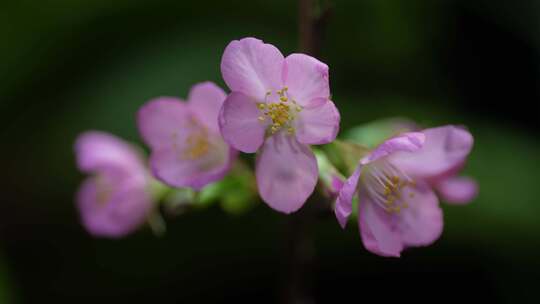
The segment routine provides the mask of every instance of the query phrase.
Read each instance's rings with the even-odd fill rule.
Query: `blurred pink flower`
[[[330,97],[327,65],[310,56],[303,54],[292,54],[285,58],[276,47],[254,38],[246,38],[233,41],[225,48],[221,63],[222,76],[232,92],[226,99],[220,112],[219,123],[223,137],[234,148],[246,153],[253,153],[260,150],[256,164],[256,175],[259,192],[262,198],[270,207],[281,212],[290,213],[298,210],[312,193],[317,182],[318,169],[316,159],[309,146],[313,144],[325,144],[334,140],[338,132],[340,115]]]
[[[355,171],[341,189],[335,207],[335,213],[340,225],[344,227],[352,210],[352,197],[357,192],[359,197],[359,226],[363,243],[368,250],[379,255],[399,257],[402,250],[407,247],[429,245],[439,238],[443,228],[442,212],[438,205],[438,200],[432,188],[443,189],[450,198],[454,192],[462,199],[470,199],[476,191],[476,185],[460,180],[456,185],[453,177],[462,166],[472,148],[473,138],[469,132],[461,128],[453,126],[445,126],[416,132],[405,133],[385,141],[360,161]],[[472,192],[471,187],[475,188]]]
[[[176,187],[191,187],[197,190],[212,182],[219,180],[227,173],[237,153],[226,144],[220,134],[217,120],[219,111],[226,96],[225,92],[212,82],[204,82],[193,86],[186,102],[174,97],[159,97],[148,102],[139,109],[137,120],[139,131],[143,139],[151,148],[150,165],[154,176],[166,184]]]
[[[77,195],[77,202],[83,226],[94,236],[111,237],[121,237],[133,231],[143,224],[152,205],[148,190],[149,182],[146,169],[135,148],[117,137],[106,133],[95,131],[90,131],[79,135],[75,145],[75,152],[79,169],[83,172],[93,174],[82,183]]]

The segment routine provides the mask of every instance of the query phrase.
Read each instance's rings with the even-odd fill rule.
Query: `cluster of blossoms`
[[[79,169],[95,175],[81,185],[77,198],[83,225],[95,236],[117,237],[125,235],[143,224],[160,199],[155,187],[190,188],[197,191],[224,178],[237,160],[238,152],[256,153],[255,171],[257,190],[263,201],[273,209],[288,214],[301,208],[314,191],[319,180],[330,200],[335,200],[335,215],[342,228],[351,214],[354,193],[359,197],[358,218],[362,241],[369,251],[385,256],[398,256],[405,247],[429,245],[439,237],[443,228],[442,215],[436,192],[448,202],[465,203],[475,198],[477,187],[472,179],[456,176],[464,165],[473,143],[472,137],[463,127],[449,126],[396,133],[378,146],[358,158],[349,178],[345,179],[320,151],[313,152],[311,145],[329,144],[335,140],[339,129],[340,115],[330,96],[328,66],[313,57],[303,54],[294,54],[284,57],[276,47],[254,38],[246,38],[231,42],[225,49],[221,63],[222,76],[230,90],[229,94],[209,81],[193,86],[185,102],[175,97],[160,97],[149,101],[138,110],[137,122],[140,135],[151,151],[147,165],[136,148],[118,138],[99,132],[88,132],[81,135],[75,145]]]

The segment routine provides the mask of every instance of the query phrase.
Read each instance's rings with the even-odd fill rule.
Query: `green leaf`
[[[331,144],[326,146],[327,152],[328,157],[335,167],[339,168],[347,176],[351,174],[355,169],[360,159],[366,155],[370,150],[366,147],[352,142],[336,140]]]
[[[344,138],[350,141],[370,148],[374,148],[385,140],[391,137],[404,132],[410,131],[416,128],[414,122],[404,118],[390,118],[388,119],[379,120],[355,127],[346,132]]]

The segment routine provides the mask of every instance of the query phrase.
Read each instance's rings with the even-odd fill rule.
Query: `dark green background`
[[[40,1],[22,0],[0,2],[0,159],[2,163],[0,217],[0,303],[54,303],[140,302],[176,303],[223,302],[242,299],[271,303],[278,300],[280,287],[286,282],[283,253],[286,217],[261,204],[244,216],[232,216],[215,207],[168,220],[168,234],[158,239],[146,228],[121,241],[93,239],[80,227],[72,196],[83,176],[76,171],[71,145],[79,132],[98,128],[139,143],[133,113],[149,98],[161,95],[186,96],[189,87],[198,81],[213,80],[225,88],[218,69],[222,51],[230,40],[252,35],[278,46],[285,55],[297,49],[296,1],[194,1],[62,0]],[[493,302],[537,302],[540,264],[540,188],[538,126],[540,30],[540,5],[537,0],[509,1],[415,1],[381,0],[335,1],[323,41],[320,59],[329,64],[333,98],[342,114],[342,130],[386,116],[407,116],[427,126],[451,123],[467,125],[477,140],[465,172],[480,181],[480,197],[469,206],[445,206],[445,230],[442,238],[431,247],[406,251],[400,260],[380,258],[364,251],[353,223],[343,233],[333,218],[322,219],[316,228],[317,262],[314,293],[319,302],[333,302],[353,296],[355,302],[368,302],[367,298],[440,302],[472,299]]]

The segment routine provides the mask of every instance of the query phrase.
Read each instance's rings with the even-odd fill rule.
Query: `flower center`
[[[113,188],[110,182],[108,182],[107,177],[101,174],[95,177],[96,189],[96,198],[97,204],[102,206],[106,204],[109,200],[110,199],[113,192]]]
[[[371,200],[389,213],[398,213],[403,209],[409,206],[404,196],[404,188],[409,187],[414,187],[416,182],[396,167],[386,161],[377,161],[365,167],[365,170],[362,174],[362,178],[364,189]],[[408,195],[410,198],[414,197],[414,193],[410,191]]]
[[[210,145],[207,138],[206,130],[203,130],[203,132],[194,132],[189,135],[186,140],[187,146],[183,152],[183,156],[188,159],[191,160],[197,159],[207,154],[209,150]]]
[[[209,140],[209,134],[206,128],[193,118],[192,118],[188,127],[188,136],[184,138],[185,145],[179,145],[183,148],[179,151],[177,149],[179,148],[177,143],[179,135],[177,132],[173,132],[172,135],[173,148],[177,151],[180,160],[194,160],[200,158],[208,153],[211,147]]]
[[[272,135],[282,129],[286,130],[288,134],[294,134],[295,130],[293,123],[298,113],[302,111],[302,107],[293,99],[288,96],[287,92],[288,88],[284,86],[282,89],[277,91],[273,95],[271,90],[266,93],[264,102],[257,104],[261,114],[257,119],[262,123],[269,123],[269,130]],[[268,100],[273,96],[278,96],[278,101],[274,102]]]

